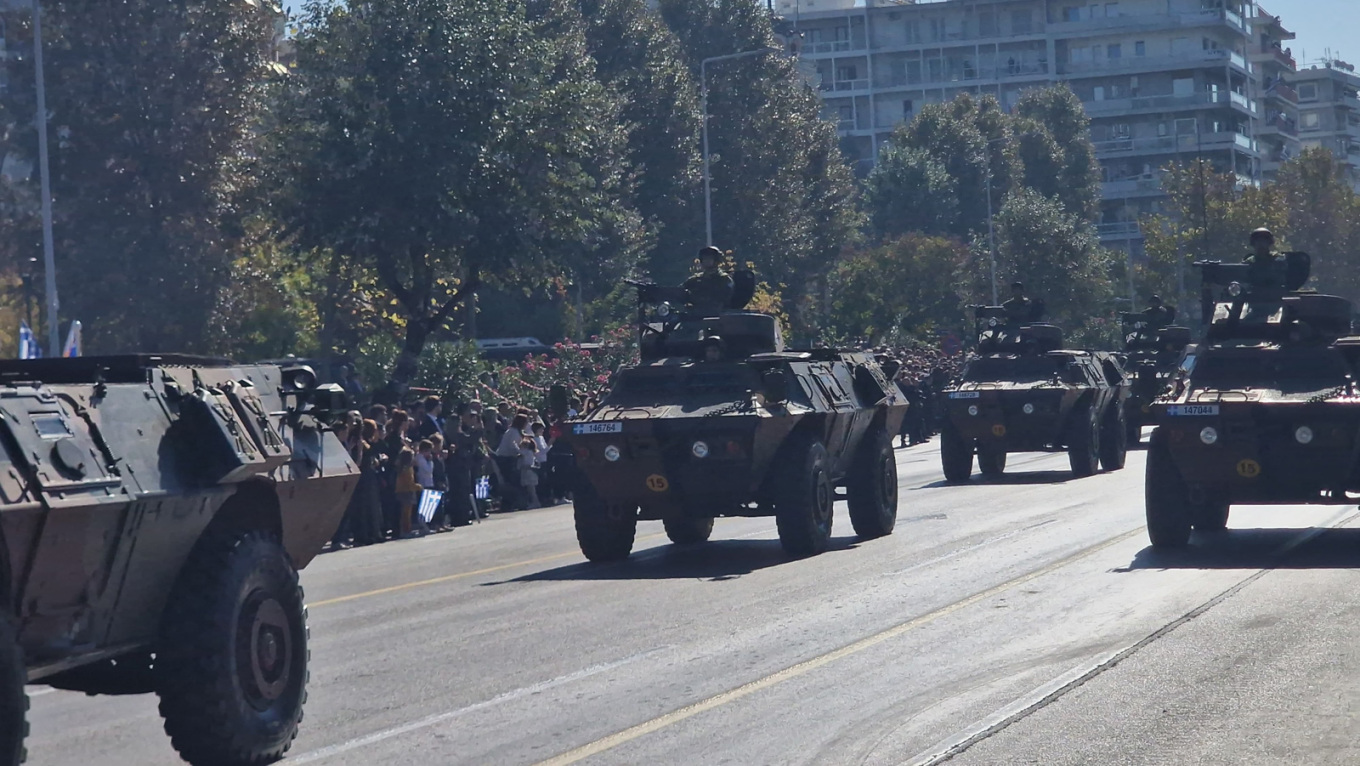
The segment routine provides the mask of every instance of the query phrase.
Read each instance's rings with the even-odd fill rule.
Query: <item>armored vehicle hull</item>
[[[941,463],[947,482],[964,482],[971,476],[975,454],[983,476],[998,476],[1004,472],[1008,453],[1067,451],[1072,472],[1078,476],[1090,476],[1102,467],[1113,471],[1123,467],[1126,449],[1125,404],[1129,395],[1129,383],[1116,357],[1110,353],[1052,349],[1062,341],[1059,329],[1045,325],[1021,327],[1013,335],[1013,343],[987,313],[996,309],[983,308],[978,319],[989,321],[979,329],[982,355],[971,360],[964,368],[960,382],[944,390],[945,416],[941,432]]]
[[[170,742],[189,763],[258,763],[281,757],[295,737],[305,695],[307,634],[297,570],[307,565],[335,531],[357,478],[357,469],[327,423],[344,398],[336,389],[317,388],[310,370],[236,365],[200,357],[146,356],[0,362],[0,625],[0,765],[11,766],[20,759],[23,694],[14,678],[93,693],[158,693]]]
[[[1142,425],[1151,421],[1151,404],[1166,388],[1191,339],[1191,331],[1188,327],[1173,326],[1159,327],[1151,324],[1146,312],[1133,314],[1124,314],[1122,318],[1125,336],[1125,351],[1123,366],[1130,380],[1130,393],[1125,406],[1125,418],[1128,443],[1135,444],[1140,443]]]
[[[1360,368],[1360,338],[1348,337],[1352,308],[1344,299],[1299,290],[1308,278],[1310,262],[1306,253],[1289,253],[1275,274],[1254,272],[1245,264],[1203,263],[1205,338],[1172,381],[1171,389],[1151,407],[1156,424],[1149,450],[1145,499],[1150,542],[1156,547],[1178,547],[1188,543],[1192,530],[1217,531],[1226,527],[1233,504],[1355,504],[1354,493],[1360,492],[1360,394],[1354,387]]]
[[[822,352],[761,352],[729,361],[694,361],[684,358],[661,358],[622,372],[611,395],[587,418],[572,425],[572,443],[584,482],[575,503],[577,529],[583,552],[592,560],[613,560],[629,555],[637,520],[663,520],[673,543],[697,543],[708,539],[715,516],[776,516],[783,546],[796,556],[820,553],[829,545],[832,509],[837,488],[845,488],[856,532],[866,537],[891,533],[897,505],[896,472],[889,434],[896,433],[908,405],[869,354]]]

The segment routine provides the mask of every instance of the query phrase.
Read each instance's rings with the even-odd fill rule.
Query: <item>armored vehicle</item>
[[[823,553],[830,543],[834,500],[845,497],[856,534],[874,538],[892,533],[897,511],[897,476],[890,436],[897,432],[908,405],[886,369],[870,354],[825,350],[785,350],[775,317],[743,310],[754,292],[754,275],[739,271],[729,307],[716,313],[686,310],[683,289],[639,285],[640,365],[620,371],[608,396],[585,418],[571,425],[571,441],[583,481],[574,496],[575,525],[582,552],[592,561],[618,560],[631,554],[637,520],[662,520],[668,537],[676,544],[699,544],[710,538],[715,516],[775,516],[781,545],[793,556]]]
[[[1117,358],[1111,353],[1063,349],[1063,332],[1056,326],[1036,322],[1022,323],[999,306],[975,307],[979,344],[976,356],[965,365],[959,381],[944,390],[945,416],[941,431],[941,462],[947,482],[967,482],[972,472],[974,454],[983,476],[998,476],[1004,472],[1008,453],[1020,451],[1067,451],[1072,472],[1079,477],[1092,475],[1101,467],[1112,471],[1123,467],[1126,453],[1124,410],[1130,387]]]
[[[319,386],[307,367],[243,366],[198,357],[140,355],[0,362],[0,766],[13,766],[23,759],[25,681],[89,693],[124,694],[156,692],[171,745],[192,764],[255,764],[276,760],[290,747],[302,716],[308,663],[307,628],[297,570],[308,564],[338,527],[358,472],[329,425],[344,414],[345,396],[337,387]]]
[[[1185,546],[1193,529],[1209,531],[1225,529],[1232,504],[1355,504],[1354,493],[1360,492],[1360,399],[1354,387],[1360,368],[1360,337],[1350,336],[1352,311],[1348,300],[1300,289],[1309,278],[1310,260],[1305,253],[1290,253],[1276,260],[1276,268],[1255,269],[1249,264],[1198,263],[1204,285],[1205,336],[1173,380],[1171,389],[1151,406],[1156,425],[1149,448],[1145,498],[1149,538],[1155,547]]]
[[[1125,406],[1125,419],[1128,443],[1135,444],[1141,442],[1141,425],[1148,421],[1152,402],[1165,389],[1183,357],[1191,339],[1191,329],[1181,326],[1160,326],[1148,311],[1120,314],[1124,336],[1124,368],[1130,380],[1130,393]]]

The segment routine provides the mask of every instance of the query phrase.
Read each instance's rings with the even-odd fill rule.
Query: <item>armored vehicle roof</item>
[[[139,382],[146,380],[148,370],[167,367],[227,367],[235,364],[229,359],[181,354],[128,354],[119,355],[19,360],[0,360],[0,382],[35,381],[49,383]]]

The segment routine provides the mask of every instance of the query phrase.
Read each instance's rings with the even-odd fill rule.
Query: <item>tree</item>
[[[934,340],[942,333],[963,330],[963,302],[960,291],[962,271],[968,263],[968,248],[957,240],[912,233],[856,253],[845,260],[833,275],[832,324],[840,336],[875,342],[900,339],[905,336]]]
[[[898,237],[910,232],[937,234],[957,231],[959,216],[958,181],[948,173],[946,165],[924,149],[890,143],[881,150],[877,161],[866,181],[866,205],[873,231],[882,239]]]
[[[1281,166],[1276,183],[1287,212],[1287,233],[1290,246],[1313,254],[1313,278],[1319,289],[1345,297],[1360,304],[1360,198],[1347,180],[1339,163],[1329,150],[1320,147],[1307,149],[1299,156]]]
[[[805,296],[832,268],[844,249],[854,242],[861,222],[852,174],[842,159],[834,126],[820,117],[821,103],[791,58],[775,52],[716,63],[708,68],[710,154],[714,240],[720,247],[733,249],[740,260],[754,262],[762,276],[783,294],[795,332],[807,332],[812,321]],[[697,80],[703,59],[772,47],[775,41],[768,12],[749,0],[660,0],[661,15],[680,40],[692,73]]]
[[[1043,127],[1059,150],[1060,172],[1053,177],[1057,185],[1044,193],[1057,197],[1068,211],[1092,222],[1098,220],[1100,196],[1100,168],[1090,136],[1090,121],[1082,103],[1066,83],[1045,88],[1026,90],[1015,105],[1015,114],[1018,119],[1032,121],[1030,127],[1017,128],[1017,132],[1032,129],[1034,123]],[[1033,186],[1043,191],[1045,187]]]
[[[237,197],[250,182],[241,159],[251,129],[263,108],[262,90],[277,11],[266,3],[188,1],[168,4],[154,0],[47,0],[43,9],[55,245],[63,313],[84,322],[87,351],[204,350],[211,305],[227,280],[241,235]],[[34,253],[39,241],[34,172],[14,181],[10,193],[29,202],[9,207],[17,215],[5,237]],[[7,125],[35,125],[32,57],[20,56],[11,70]],[[32,129],[10,129],[5,142],[11,166],[36,167],[36,137]],[[9,14],[19,50],[31,47],[30,12]]]
[[[326,248],[372,267],[404,315],[406,335],[390,379],[394,389],[412,381],[424,346],[478,283],[543,284],[566,270],[606,280],[631,268],[638,254],[640,221],[628,204],[632,189],[617,99],[596,81],[578,18],[557,5],[528,7],[519,0],[405,0],[349,6],[312,0],[298,23],[296,74],[290,78],[280,106],[282,131],[273,156],[280,176],[276,212],[300,248]]]

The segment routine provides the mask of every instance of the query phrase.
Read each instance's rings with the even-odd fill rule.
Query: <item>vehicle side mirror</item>
[[[789,378],[783,369],[768,369],[762,375],[762,385],[764,397],[768,403],[785,403],[789,397]]]

